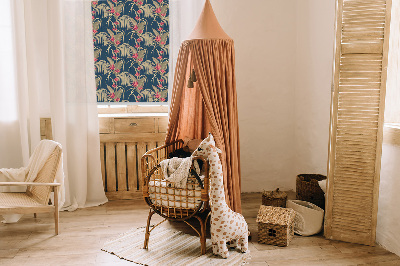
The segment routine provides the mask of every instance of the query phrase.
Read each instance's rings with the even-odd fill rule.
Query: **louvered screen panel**
[[[375,244],[375,236],[380,164],[383,118],[387,61],[387,50],[391,2],[383,0],[338,0],[336,16],[336,40],[334,78],[332,96],[328,180],[328,186],[325,228],[325,234],[327,238],[370,245]]]

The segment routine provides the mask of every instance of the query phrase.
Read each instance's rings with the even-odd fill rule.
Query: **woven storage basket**
[[[262,205],[280,207],[284,208],[286,207],[287,195],[285,192],[279,191],[279,188],[278,188],[274,191],[264,191],[264,193],[262,195]]]
[[[317,182],[326,179],[326,176],[318,174],[298,174],[296,180],[296,199],[299,200],[310,202],[314,204],[323,209],[325,209],[325,198],[323,190],[322,190]]]
[[[258,214],[257,218],[258,228],[258,242],[260,243],[273,245],[285,247],[288,246],[293,237],[294,233],[294,221],[296,214],[294,210],[290,209],[283,208],[270,206],[261,205]]]

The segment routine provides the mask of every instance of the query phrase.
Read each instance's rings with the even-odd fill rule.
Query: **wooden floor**
[[[113,255],[104,252],[100,250],[105,241],[132,228],[140,227],[145,225],[148,213],[148,208],[142,200],[126,200],[122,201],[112,201],[102,206],[83,209],[72,212],[61,212],[60,217],[60,235],[54,236],[53,218],[48,214],[38,214],[38,218],[34,219],[32,215],[26,215],[16,224],[0,224],[0,265],[134,265],[134,264],[120,259]],[[243,194],[243,213],[248,223],[253,237],[250,244],[251,258],[250,265],[400,265],[400,258],[379,246],[373,247],[327,240],[321,235],[310,237],[295,236],[289,247],[284,248],[261,244],[257,244],[257,225],[255,220],[262,195],[258,193]],[[186,225],[174,223],[165,223],[161,226],[185,228],[190,232]],[[153,222],[162,221],[159,217],[153,219]]]

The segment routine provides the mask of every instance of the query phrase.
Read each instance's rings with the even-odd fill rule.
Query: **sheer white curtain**
[[[71,210],[78,208],[94,206],[107,202],[101,177],[100,156],[100,144],[97,111],[97,101],[95,91],[94,65],[91,2],[86,0],[47,0],[49,19],[53,23],[49,23],[51,38],[49,38],[50,50],[49,64],[60,68],[50,67],[50,87],[52,120],[54,120],[54,137],[67,147],[67,162],[66,172],[68,185],[66,189],[67,195],[64,208]]]
[[[15,119],[20,137],[19,141],[15,139],[7,144],[0,143],[2,149],[0,153],[4,157],[3,149],[17,151],[15,160],[8,165],[0,161],[0,167],[14,167],[26,165],[30,154],[40,141],[40,117],[51,117],[52,121],[54,140],[62,144],[64,157],[65,189],[66,194],[65,198],[64,209],[69,210],[102,204],[107,201],[104,191],[101,176],[97,108],[95,92],[93,44],[91,21],[91,9],[90,1],[82,0],[12,0],[12,17],[15,41],[16,65],[16,78],[17,96],[14,100],[13,107],[18,106],[18,119]],[[13,90],[11,85],[8,90]]]
[[[169,4],[170,10],[170,20],[169,18],[170,26],[170,59],[169,90],[169,95],[171,95],[172,88],[174,76],[174,71],[177,59],[180,46],[183,41],[186,40],[194,28],[195,25],[204,5],[205,0],[170,0]]]
[[[0,35],[2,36],[0,44],[0,98],[0,168],[20,167],[23,163],[21,151],[19,128],[17,107],[16,103],[17,99],[17,93],[15,89],[15,69],[14,50],[12,28],[11,8],[10,1],[0,1]]]

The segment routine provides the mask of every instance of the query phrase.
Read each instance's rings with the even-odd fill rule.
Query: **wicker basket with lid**
[[[287,197],[287,193],[284,192],[279,190],[279,188],[275,189],[277,190],[271,191],[264,191],[262,195],[262,205],[280,207],[285,208],[286,206]]]

